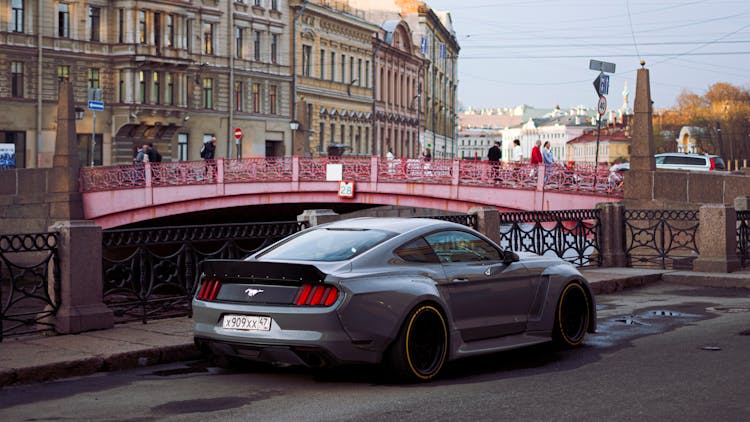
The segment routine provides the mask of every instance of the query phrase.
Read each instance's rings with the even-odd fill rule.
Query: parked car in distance
[[[202,350],[230,361],[240,359],[259,361],[286,366],[325,367],[350,363],[384,363],[394,377],[412,381],[427,381],[437,376],[447,361],[551,341],[566,349],[581,345],[587,332],[594,332],[596,325],[596,305],[586,279],[574,266],[558,258],[504,250],[476,230],[454,223],[424,218],[356,218],[313,227],[282,240],[242,260],[204,260],[193,305],[195,343]]]
[[[655,155],[656,168],[661,169],[690,170],[703,171],[726,170],[726,166],[722,158],[716,155],[685,153],[664,153]]]

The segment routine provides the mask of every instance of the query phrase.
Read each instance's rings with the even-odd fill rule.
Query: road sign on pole
[[[607,73],[615,73],[615,69],[616,65],[613,63],[605,62],[592,59],[590,61],[590,70],[594,70]]]
[[[597,110],[598,110],[599,115],[603,115],[606,112],[607,108],[607,104],[606,97],[602,96],[600,96],[598,102]]]
[[[242,129],[238,127],[237,126],[234,130],[234,138],[239,141],[242,138],[243,134]]]
[[[104,109],[104,103],[101,101],[96,101],[90,100],[92,101],[88,101],[88,108],[89,110],[98,111],[103,111]]]

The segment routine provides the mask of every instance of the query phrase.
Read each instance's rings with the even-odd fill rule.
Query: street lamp
[[[76,120],[81,120],[85,117],[84,116],[85,109],[81,107],[75,107],[74,111]]]
[[[290,128],[293,132],[298,130],[300,126],[300,123],[296,120],[292,120],[289,122]]]

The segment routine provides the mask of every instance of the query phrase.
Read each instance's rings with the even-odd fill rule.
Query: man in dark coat
[[[495,141],[493,146],[489,149],[487,157],[488,159],[493,177],[497,184],[500,180],[499,176],[500,160],[502,157],[502,153],[500,147],[502,142],[498,141]]]

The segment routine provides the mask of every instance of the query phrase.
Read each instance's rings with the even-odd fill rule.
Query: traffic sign
[[[98,111],[103,111],[104,109],[104,102],[100,101],[88,101],[88,108],[89,110]]]
[[[242,129],[238,127],[237,126],[234,130],[234,137],[236,140],[240,140],[242,138],[243,134]]]
[[[592,59],[590,61],[590,70],[594,70],[602,72],[611,73],[615,73],[615,67],[616,67],[614,63],[605,62]]]
[[[339,185],[338,196],[344,198],[353,198],[355,193],[354,186],[355,182],[350,180],[340,180]]]
[[[608,95],[609,83],[609,76],[602,73],[601,72],[593,82],[596,91],[598,96]]]
[[[607,104],[606,97],[602,96],[600,96],[598,102],[598,107],[597,105],[598,112],[601,116],[605,113],[607,108]]]

